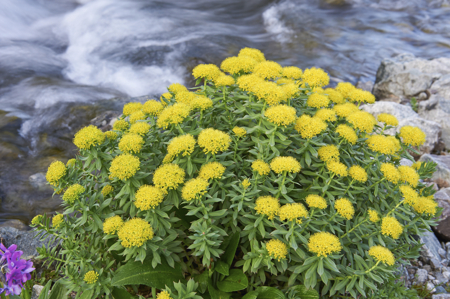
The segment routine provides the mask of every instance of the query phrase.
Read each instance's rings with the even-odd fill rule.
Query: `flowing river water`
[[[450,57],[450,0],[292,0],[277,1],[261,0],[160,0],[0,0],[0,223],[12,219],[18,219],[26,223],[36,214],[57,209],[59,202],[44,185],[43,177],[49,164],[56,159],[67,160],[76,153],[71,141],[74,132],[103,111],[120,109],[123,99],[140,95],[159,96],[170,83],[177,82],[189,85],[193,83],[190,73],[193,67],[200,63],[220,63],[224,58],[236,54],[243,47],[261,48],[268,59],[276,61],[283,65],[295,65],[304,69],[312,66],[321,67],[330,73],[332,85],[341,80],[353,82],[374,81],[376,71],[382,59],[406,52],[425,58]]]

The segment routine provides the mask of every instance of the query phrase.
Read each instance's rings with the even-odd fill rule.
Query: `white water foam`
[[[281,12],[292,8],[293,4],[289,2],[282,2],[284,3],[274,5],[269,8],[265,11],[264,11],[262,15],[266,31],[272,35],[272,38],[281,43],[285,43],[290,41],[294,32],[293,30],[287,27],[285,23],[281,19]]]

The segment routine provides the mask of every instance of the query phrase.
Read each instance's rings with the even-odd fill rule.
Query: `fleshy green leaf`
[[[218,289],[224,292],[233,292],[241,290],[247,288],[248,284],[248,279],[246,275],[239,269],[232,269],[229,276],[225,278],[225,280],[218,282],[217,285]]]

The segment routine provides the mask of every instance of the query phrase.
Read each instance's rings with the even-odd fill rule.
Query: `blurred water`
[[[0,0],[0,110],[3,118],[0,122],[0,195],[1,201],[0,218],[19,213],[26,220],[35,210],[33,202],[37,199],[25,191],[12,191],[14,184],[28,184],[28,175],[45,170],[43,158],[68,157],[74,154],[65,147],[52,146],[51,136],[60,135],[60,140],[70,143],[69,131],[83,122],[75,111],[80,104],[86,111],[95,112],[99,104],[108,105],[104,100],[115,97],[157,95],[165,91],[166,86],[174,82],[191,84],[190,71],[198,63],[220,63],[225,57],[236,54],[243,47],[255,47],[264,51],[267,58],[285,65],[294,65],[304,68],[315,66],[323,68],[331,75],[333,84],[340,80],[354,82],[372,80],[381,60],[406,51],[424,58],[450,56],[450,4],[448,0],[301,0],[270,1],[266,0],[194,0],[188,1],[110,0]],[[17,156],[5,155],[9,148]]]

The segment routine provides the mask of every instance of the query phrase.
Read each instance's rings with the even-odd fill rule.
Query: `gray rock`
[[[430,280],[431,281],[437,279],[435,277],[429,274],[428,276],[428,280]]]
[[[434,274],[435,278],[438,282],[438,284],[446,284],[449,280],[448,278],[443,275],[443,273],[439,272],[435,272]]]
[[[435,289],[435,293],[438,294],[445,294],[448,292],[441,286],[437,286]],[[433,297],[434,299],[434,296]]]
[[[432,298],[433,299],[450,299],[450,294],[435,294],[437,295],[433,295]]]
[[[446,148],[450,148],[450,124],[449,120],[450,116],[450,94],[448,99],[442,97],[438,95],[432,95],[429,100],[423,102],[419,104],[419,116],[425,119],[433,121],[439,123],[441,127],[442,131],[442,139],[444,143]]]
[[[422,256],[431,259],[429,260],[434,259],[438,260],[439,263],[441,259],[438,253],[438,252],[441,247],[441,246],[437,238],[433,232],[425,231],[423,235],[420,237],[422,242],[424,244],[422,248],[421,254]],[[433,265],[430,266],[433,268]]]
[[[366,91],[372,92],[374,84],[372,81],[368,81],[364,82],[359,81],[358,83],[357,81],[356,87],[362,89]]]
[[[413,118],[408,118],[400,120],[397,129],[398,133],[401,127],[408,126],[412,126],[420,128],[426,135],[426,140],[424,144],[420,146],[419,151],[422,153],[430,153],[437,150],[436,149],[440,144],[441,137],[442,133],[442,129],[441,125],[434,121],[424,119],[420,117],[411,117]]]
[[[445,259],[446,257],[446,252],[443,248],[439,248],[438,253],[442,259]],[[446,193],[445,196],[446,194],[448,198],[448,196]]]
[[[34,284],[32,291],[31,299],[38,299],[44,287],[45,286],[35,285]]]
[[[394,115],[399,121],[408,118],[413,118],[419,116],[410,106],[402,105],[394,102],[384,101],[381,102],[377,102],[373,104],[369,105],[364,105],[360,108],[370,113],[376,117],[382,113],[388,113]]]
[[[436,92],[436,94],[448,100],[450,100],[450,72],[447,72],[447,74],[443,76],[438,80],[433,83],[431,88],[432,92]]]
[[[445,271],[442,273],[445,279],[450,280],[450,272],[449,271]]]
[[[432,181],[436,182],[440,188],[445,188],[450,187],[450,156],[442,155],[425,154],[421,156],[420,161],[428,162],[429,161],[437,163],[436,171],[435,172],[432,177]]]
[[[424,265],[422,268],[426,270],[427,272],[431,272],[432,270],[431,271],[431,266],[429,265]]]
[[[442,268],[442,264],[441,264],[439,259],[435,258],[431,258],[430,261],[430,263],[432,270],[438,271],[439,270]]]
[[[412,166],[414,162],[408,159],[402,158],[400,161],[400,165],[405,166]]]
[[[430,293],[434,293],[435,291],[435,284],[429,281],[429,282],[426,283],[426,287],[427,289]]]
[[[48,184],[44,173],[37,173],[30,176],[29,179],[30,184],[35,188],[40,191],[48,191],[52,192],[53,190],[53,188]]]
[[[422,285],[423,284],[427,281],[428,273],[425,269],[418,269],[416,273],[416,275],[415,279],[414,284]]]

